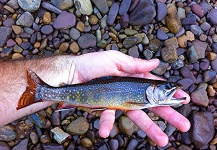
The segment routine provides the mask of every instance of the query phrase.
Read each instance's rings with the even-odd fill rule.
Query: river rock
[[[133,12],[130,15],[130,23],[131,25],[140,26],[148,24],[151,22],[152,22],[153,18],[156,16],[156,12],[155,7],[153,1],[154,0],[140,0]]]
[[[6,46],[5,45],[10,36],[12,32],[12,29],[7,27],[0,27],[0,34],[1,32],[0,37],[0,47]]]
[[[180,80],[177,82],[183,86],[182,89],[183,90],[185,90],[189,88],[191,84],[192,86],[193,82],[192,80],[188,78],[185,78]]]
[[[74,120],[67,126],[66,130],[69,134],[74,135],[82,135],[86,133],[89,128],[89,124],[86,118],[82,117],[79,117]]]
[[[46,143],[42,145],[43,149],[44,150],[64,150],[64,149],[63,145],[62,145],[55,143]]]
[[[207,19],[215,25],[217,25],[217,17],[216,19],[217,13],[217,9],[212,9],[207,15]]]
[[[53,27],[56,29],[67,29],[72,27],[75,26],[76,20],[75,15],[72,13],[64,11],[62,11],[57,17],[55,21],[53,23]]]
[[[180,47],[178,46],[178,42],[176,37],[174,37],[167,39],[164,43],[165,48],[166,47],[173,46],[176,48]]]
[[[57,13],[55,14],[59,14],[63,11],[59,9],[51,4],[47,2],[43,2],[42,5],[42,7],[46,9],[51,11],[52,12]]]
[[[71,0],[51,0],[51,3],[56,7],[62,10],[66,10],[72,7],[73,5],[73,1]]]
[[[160,41],[161,40],[155,39],[154,39],[150,41],[149,45],[149,49],[154,52],[156,52],[161,48]]]
[[[204,12],[202,8],[199,4],[195,4],[191,5],[191,8],[193,12],[194,13],[201,18],[204,16]]]
[[[158,29],[157,32],[157,39],[162,40],[167,40],[168,39],[168,35],[160,29]]]
[[[109,25],[113,25],[117,16],[119,8],[119,3],[113,3],[113,4],[110,9],[109,12],[107,20],[107,24]]]
[[[45,25],[41,28],[41,32],[46,35],[48,35],[52,33],[53,31],[53,27],[50,25]]]
[[[172,63],[176,61],[178,57],[177,53],[177,49],[173,46],[167,46],[169,47],[165,47],[161,49],[161,56],[164,61],[170,63]]]
[[[197,113],[193,113],[190,119],[191,125],[190,133],[190,137],[195,146],[199,149],[206,149],[208,146],[208,144],[212,139],[214,135],[215,131],[214,125],[214,121],[212,113],[208,112],[195,112]]]
[[[200,106],[202,106],[207,107],[209,102],[209,99],[208,98],[206,89],[208,85],[206,84],[208,83],[202,83],[197,87],[198,88],[194,90],[191,94],[192,102]]]
[[[93,11],[93,8],[90,0],[74,0],[74,3],[76,7],[80,7],[78,8],[83,15],[91,15]]]
[[[165,17],[167,13],[167,8],[166,4],[160,1],[157,1],[157,14],[156,19],[159,21],[163,20]]]
[[[199,57],[196,50],[195,50],[194,46],[190,46],[192,47],[188,48],[187,53],[188,59],[189,57],[189,62],[194,63],[198,61]]]
[[[10,125],[8,125],[0,127],[0,141],[4,141],[7,142],[11,141],[15,139],[17,135],[17,133],[14,127]]]
[[[129,37],[125,38],[123,42],[123,46],[126,48],[129,48],[135,45],[139,39],[137,38],[139,37]]]
[[[25,140],[20,141],[17,145],[12,148],[12,150],[28,150],[27,147],[28,143],[28,139],[23,139]]]
[[[163,61],[160,61],[160,63],[157,68],[156,68],[153,70],[152,71],[153,73],[159,75],[163,75],[166,71],[169,65],[170,64]]]
[[[126,12],[125,14],[121,16],[120,21],[120,23],[123,28],[127,28],[129,24],[129,16]]]
[[[80,37],[78,40],[78,45],[81,46],[79,47],[83,49],[92,47],[96,46],[96,37],[92,34],[86,33],[81,36]]]
[[[198,57],[198,59],[205,58],[205,52],[208,45],[208,43],[206,42],[202,42],[198,40],[194,40],[192,43],[197,53]]]
[[[194,84],[196,81],[196,79],[194,75],[191,70],[189,70],[185,65],[184,67],[180,69],[180,72],[182,76],[186,78],[190,78],[193,82]]]
[[[181,20],[177,14],[178,13],[174,13],[172,14],[168,14],[170,15],[166,16],[165,20],[167,27],[172,33],[177,34],[182,28]]]
[[[34,18],[31,13],[27,12],[24,12],[18,19],[16,22],[16,25],[24,26],[29,27],[31,27],[34,21]]]
[[[125,116],[121,116],[119,119],[119,124],[118,122],[119,128],[123,133],[124,133],[130,136],[135,132],[139,129],[138,128],[129,118]]]
[[[3,150],[10,150],[10,148],[7,143],[0,141],[0,149]]]
[[[203,73],[204,81],[205,82],[206,82],[210,81],[216,77],[216,72],[214,71],[207,70]]]
[[[131,0],[123,0],[121,3],[119,11],[119,15],[121,16],[126,13],[127,13],[131,4]]]
[[[20,7],[24,10],[29,12],[33,12],[37,11],[40,6],[41,2],[41,0],[18,0],[18,3]]]
[[[213,70],[217,73],[217,64],[216,66],[217,62],[217,58],[216,58],[212,61],[211,62],[211,66]]]
[[[138,139],[136,139],[132,138],[129,143],[126,149],[127,150],[131,150],[136,149],[136,148],[139,143]]]
[[[52,134],[53,132],[54,138],[59,144],[61,144],[67,140],[68,137],[69,139],[70,135],[68,133],[64,132],[61,128],[57,127],[56,127],[51,130]]]
[[[92,1],[94,4],[99,10],[102,14],[106,14],[108,11],[109,10],[108,7],[106,0],[92,0]]]

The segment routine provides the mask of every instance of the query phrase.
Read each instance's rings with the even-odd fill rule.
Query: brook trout
[[[155,80],[146,79],[131,77],[111,77],[107,79],[96,79],[89,81],[85,83],[82,83],[60,87],[53,87],[45,83],[36,73],[31,70],[27,70],[27,79],[28,85],[25,91],[22,95],[18,103],[17,110],[27,106],[40,101],[55,101],[62,102],[61,108],[70,107],[86,107],[95,110],[113,109],[126,110],[144,109],[144,108],[160,106],[171,106],[175,105],[180,104],[186,99],[185,97],[179,98],[174,98],[173,96],[177,90],[183,87],[178,83]]]

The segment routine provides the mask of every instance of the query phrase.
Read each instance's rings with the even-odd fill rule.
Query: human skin
[[[71,55],[56,56],[45,58],[29,60],[0,62],[0,110],[0,127],[22,117],[36,112],[51,105],[56,102],[46,101],[40,102],[18,110],[16,110],[17,104],[20,97],[25,90],[27,85],[26,72],[27,69],[31,69],[48,84],[52,86],[58,86],[62,83],[73,84],[85,82],[98,77],[107,76],[130,76],[153,79],[161,79],[149,73],[160,64],[158,59],[149,60],[144,60],[128,56],[120,52],[111,50],[109,51],[85,54],[80,56],[69,56]],[[127,111],[126,115],[152,139],[158,146],[165,146],[168,142],[168,137],[147,115],[143,110],[134,110],[132,111]],[[188,131],[190,127],[190,123],[186,118],[170,107],[156,107],[148,109],[155,113],[167,121],[181,131],[184,132]],[[100,122],[99,135],[103,138],[108,137],[111,130],[112,130],[115,118],[115,110],[106,110],[101,113]],[[190,101],[190,97],[184,91],[180,90],[176,92],[175,97],[186,97],[184,104],[188,103]]]

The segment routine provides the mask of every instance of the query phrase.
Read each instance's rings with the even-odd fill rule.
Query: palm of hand
[[[153,79],[160,79],[149,72],[158,66],[160,60],[154,60],[148,61],[130,57],[121,53],[117,51],[105,51],[107,52],[92,53],[80,56],[75,59],[75,69],[72,84],[84,82],[88,81],[92,79],[104,76],[130,76]],[[133,111],[128,111],[127,116],[151,138],[157,145],[161,146],[165,146],[168,142],[168,138],[166,134],[150,119],[144,111],[140,110],[135,110]],[[185,132],[190,129],[190,124],[188,120],[180,114],[170,107],[158,107],[154,108],[150,108],[150,110],[158,115],[167,121],[181,131]],[[115,118],[115,110],[106,110],[102,112],[100,119],[100,125],[99,132],[100,136],[104,138],[108,137],[111,130],[112,130]],[[188,103],[190,99],[188,95],[184,91],[179,90],[175,95],[177,97],[187,97],[186,103]]]

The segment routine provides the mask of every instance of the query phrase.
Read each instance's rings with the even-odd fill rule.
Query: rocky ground
[[[194,149],[216,149],[217,139],[216,129],[217,125],[217,74],[217,26],[217,2],[214,0],[153,0],[135,0],[131,2],[131,0],[53,0],[49,1],[33,0],[0,0],[0,59],[3,60],[24,58],[29,59],[35,56],[40,56],[56,54],[69,54],[80,55],[86,53],[114,49],[135,57],[139,57],[143,59],[159,58],[161,62],[158,68],[153,71],[154,74],[161,76],[170,81],[178,82],[183,85],[183,89],[190,94],[192,102],[177,109],[192,122],[192,126],[189,132],[183,133],[179,132],[172,126],[151,112],[145,110],[148,114],[165,132],[169,136],[170,142],[166,147],[159,147],[152,141],[127,117],[121,111],[117,111],[115,125],[109,137],[105,139],[100,138],[98,134],[99,122],[99,117],[79,109],[75,109],[70,111],[54,112],[56,105],[16,121],[10,124],[0,128],[0,150],[48,149],[59,150],[65,149],[69,150],[78,149],[82,150],[89,149],[98,149],[102,150],[109,149],[171,149],[187,150]]]

